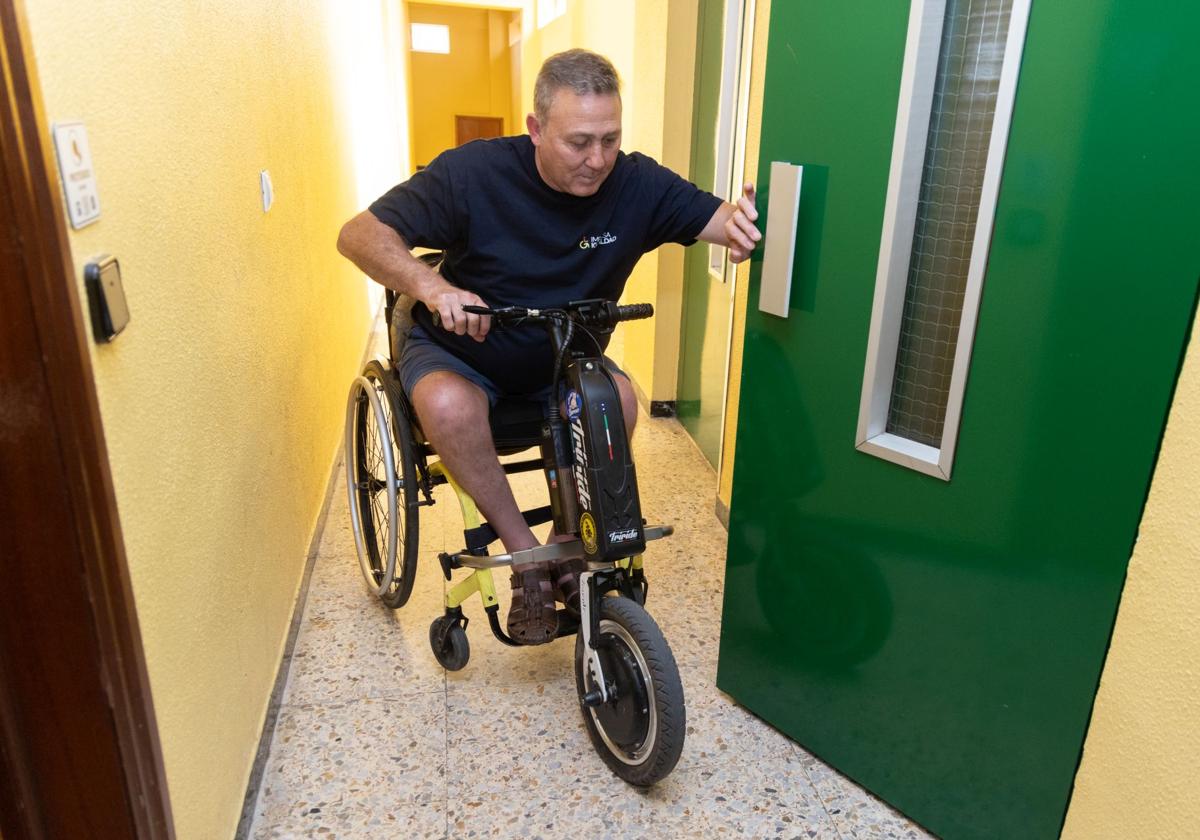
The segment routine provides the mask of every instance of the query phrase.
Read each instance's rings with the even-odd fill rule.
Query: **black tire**
[[[442,616],[435,619],[431,624],[429,634],[431,648],[437,661],[448,671],[459,671],[468,663],[470,655],[469,643],[464,629],[456,623],[445,630],[450,620]]]
[[[681,755],[686,729],[686,712],[683,691],[677,666],[670,648],[653,618],[638,604],[628,598],[606,597],[600,599],[600,635],[605,644],[600,647],[601,665],[609,682],[617,685],[616,698],[593,708],[583,703],[584,696],[596,687],[586,661],[582,632],[576,637],[575,674],[585,726],[595,748],[608,767],[620,778],[633,785],[643,787],[652,785],[669,775]]]
[[[347,458],[357,457],[357,462],[351,465],[361,522],[361,534],[364,552],[364,574],[382,602],[393,610],[402,607],[410,597],[416,572],[419,531],[416,472],[411,429],[403,408],[399,381],[394,371],[386,368],[379,361],[370,361],[361,374],[374,387],[385,414],[390,440],[385,443],[391,448],[397,482],[395,510],[391,509],[384,484],[373,461],[372,447],[386,444],[375,439],[378,435],[367,400],[360,400],[354,421],[357,445],[347,452]],[[388,573],[388,531],[396,528],[396,556],[394,568]]]
[[[416,573],[419,541],[419,519],[417,474],[411,423],[407,413],[398,374],[394,368],[385,368],[379,361],[371,361],[363,371],[369,380],[377,376],[383,384],[388,406],[398,477],[402,480],[397,492],[398,525],[397,560],[391,585],[380,597],[387,606],[394,609],[404,606],[411,595]]]

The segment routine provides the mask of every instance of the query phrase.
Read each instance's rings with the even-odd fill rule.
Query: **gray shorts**
[[[457,374],[480,388],[487,396],[490,406],[494,407],[502,396],[522,396],[534,401],[541,401],[549,398],[552,385],[548,385],[539,392],[526,395],[510,395],[504,393],[487,377],[431,339],[420,326],[414,326],[404,345],[398,367],[400,380],[406,394],[411,398],[414,386],[427,374],[437,371],[449,371]],[[627,374],[605,355],[604,360],[605,367],[612,373],[628,379]]]

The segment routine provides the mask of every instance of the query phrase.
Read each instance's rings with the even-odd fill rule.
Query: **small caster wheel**
[[[438,662],[448,671],[457,671],[466,666],[470,656],[469,643],[464,628],[444,615],[434,620],[430,627],[430,642],[433,653]]]

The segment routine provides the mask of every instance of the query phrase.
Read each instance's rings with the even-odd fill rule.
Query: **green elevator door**
[[[718,681],[724,691],[898,809],[945,838],[1052,838],[1060,831],[1195,303],[1200,265],[1200,164],[1197,157],[1200,12],[1194,4],[1145,4],[1129,0],[1032,1],[991,222],[981,233],[986,260],[959,416],[920,434],[889,413],[886,426],[919,458],[956,436],[952,465],[941,477],[863,450],[859,433],[882,253],[929,236],[935,275],[961,258],[942,235],[956,220],[918,221],[905,242],[886,241],[898,114],[920,112],[920,103],[902,101],[911,7],[893,0],[773,2],[771,11],[758,184],[768,231],[775,207],[772,161],[804,165],[787,318],[758,311],[764,269],[759,254],[751,270]],[[1006,15],[1012,0],[950,1],[945,27],[991,3]],[[955,134],[946,101],[937,100],[928,137]],[[997,58],[973,34],[952,49],[977,50],[965,73]],[[934,144],[923,165],[935,171],[954,150]],[[951,88],[962,81],[953,54],[938,66]],[[935,178],[920,187],[941,200],[949,188]],[[955,342],[936,331],[909,344]],[[905,318],[928,304],[917,296],[905,303]],[[907,375],[901,347],[894,381]],[[964,116],[963,139],[979,127]]]

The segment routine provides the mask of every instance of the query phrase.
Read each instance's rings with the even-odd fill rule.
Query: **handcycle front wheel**
[[[621,779],[636,786],[650,786],[666,777],[674,768],[682,752],[686,728],[686,709],[678,669],[669,647],[653,618],[638,604],[625,596],[600,598],[598,651],[611,699],[594,706],[587,705],[582,699],[597,687],[585,652],[582,632],[577,638],[575,656],[576,683],[585,725],[591,741],[608,767]]]
[[[371,361],[352,385],[348,403],[345,454],[347,487],[351,520],[361,571],[370,590],[388,607],[395,609],[403,606],[411,596],[417,561],[418,522],[416,506],[416,473],[410,427],[401,407],[400,386],[395,374],[376,361]]]

